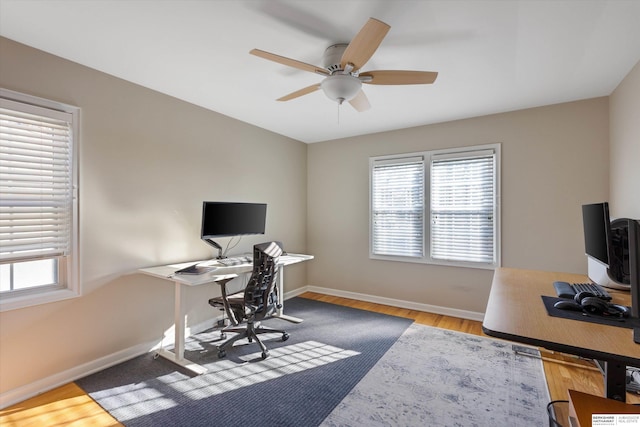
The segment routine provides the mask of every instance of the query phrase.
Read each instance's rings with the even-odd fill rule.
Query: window
[[[421,258],[424,254],[424,163],[423,156],[392,159],[381,159],[375,162],[372,171],[372,233],[374,237],[372,241],[372,252],[376,255],[388,255]]]
[[[499,180],[500,172],[500,144],[492,144],[484,146],[429,151],[399,155],[375,157],[370,159],[370,258],[484,268],[494,268],[500,264]]]
[[[6,90],[0,88],[0,311],[13,309],[79,296],[77,240],[77,189],[76,154],[79,109],[74,107]]]

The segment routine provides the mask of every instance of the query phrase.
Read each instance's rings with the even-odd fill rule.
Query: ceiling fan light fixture
[[[361,89],[363,83],[375,85],[402,85],[433,84],[437,76],[437,72],[402,70],[372,70],[361,72],[363,67],[376,51],[390,29],[389,25],[374,18],[370,18],[350,42],[331,45],[325,51],[323,57],[323,67],[317,66],[257,49],[252,49],[249,53],[283,65],[326,76],[320,84],[315,84],[296,91],[277,99],[277,101],[289,101],[322,89],[328,98],[341,104],[346,100],[357,112],[367,111],[371,107],[368,98]]]
[[[362,83],[357,77],[345,74],[337,74],[326,77],[321,83],[321,87],[329,99],[336,101],[340,104],[345,101],[349,101],[355,97],[361,89]]]

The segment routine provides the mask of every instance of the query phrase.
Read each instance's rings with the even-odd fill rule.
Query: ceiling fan
[[[325,51],[323,57],[323,68],[313,65],[257,49],[251,49],[251,54],[285,65],[325,76],[322,82],[301,89],[279,98],[278,101],[288,101],[313,92],[322,89],[329,98],[341,104],[347,100],[357,111],[361,112],[370,108],[370,104],[361,87],[363,83],[367,84],[390,85],[432,84],[439,73],[426,71],[388,70],[381,70],[360,72],[360,70],[373,55],[390,29],[389,25],[374,18],[370,18],[349,44],[336,44],[328,47]]]

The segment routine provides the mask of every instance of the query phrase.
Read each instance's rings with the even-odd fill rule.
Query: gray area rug
[[[185,357],[210,369],[208,373],[198,376],[191,375],[167,360],[160,358],[154,360],[151,354],[141,356],[81,379],[76,382],[108,412],[127,427],[148,426],[189,426],[286,426],[305,427],[318,426],[388,350],[413,321],[407,319],[294,297],[286,302],[287,314],[305,319],[302,324],[292,324],[279,319],[270,319],[264,323],[273,327],[287,329],[290,339],[283,343],[278,333],[266,342],[271,354],[267,360],[261,360],[259,346],[240,342],[228,351],[226,359],[218,359],[215,347],[220,333],[212,331],[191,337],[186,344]]]
[[[415,324],[410,326],[392,347],[324,421],[322,426],[447,426],[476,427],[501,426],[518,427],[549,426],[546,408],[549,396],[541,360],[512,352],[512,343]]]

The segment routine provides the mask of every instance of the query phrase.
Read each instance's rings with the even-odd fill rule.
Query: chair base
[[[226,341],[222,344],[218,346],[218,357],[223,359],[226,355],[226,348],[230,347],[237,341],[241,339],[247,338],[250,343],[254,340],[258,343],[262,351],[262,359],[266,359],[269,355],[269,351],[258,335],[266,333],[282,333],[282,341],[286,341],[289,337],[287,331],[261,326],[259,322],[250,322],[241,326],[232,325],[221,330],[221,338],[224,339],[227,332],[234,332],[238,334],[236,335]]]

